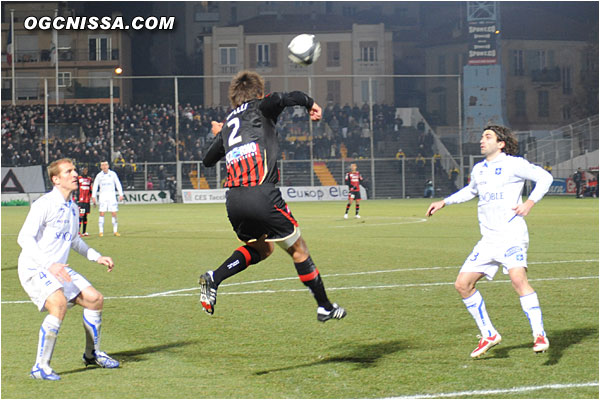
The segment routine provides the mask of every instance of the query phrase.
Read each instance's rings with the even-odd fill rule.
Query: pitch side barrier
[[[349,192],[348,187],[344,185],[339,185],[335,186],[284,186],[280,187],[283,199],[287,202],[304,201],[347,201]],[[184,189],[182,192],[183,203],[224,203],[226,198],[226,191],[229,189],[213,189],[197,190],[193,189],[189,190]],[[367,194],[365,188],[361,186],[361,195],[362,199],[367,199]]]

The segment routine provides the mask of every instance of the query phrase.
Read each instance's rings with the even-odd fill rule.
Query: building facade
[[[255,70],[265,77],[267,91],[280,91],[301,90],[310,93],[320,104],[338,104],[353,103],[361,105],[369,101],[369,93],[372,93],[374,103],[392,104],[394,93],[391,78],[375,76],[389,75],[393,73],[392,33],[386,31],[384,24],[370,25],[362,25],[342,22],[337,28],[329,31],[316,29],[312,30],[321,44],[321,56],[317,62],[307,67],[298,65],[289,60],[287,46],[293,37],[303,32],[291,24],[287,29],[285,23],[278,29],[265,33],[260,33],[254,29],[266,22],[265,17],[259,17],[233,27],[215,27],[210,35],[204,39],[204,63],[205,75],[212,77],[204,80],[205,106],[228,105],[227,92],[232,76],[244,69]],[[326,21],[315,20],[315,26]],[[277,24],[270,23],[271,28],[277,28]]]
[[[131,73],[131,41],[125,30],[62,30],[55,33],[51,29],[45,30],[39,29],[27,30],[24,26],[25,18],[32,16],[38,17],[59,15],[65,17],[77,17],[72,9],[66,8],[62,2],[51,2],[47,3],[14,3],[2,5],[2,105],[13,104],[13,81],[16,104],[44,104],[44,90],[48,90],[48,104],[105,103],[110,102],[110,80],[114,77],[112,94],[115,102],[127,103],[131,96],[131,83],[127,80],[118,79],[115,70],[118,66],[126,73]],[[10,35],[11,8],[14,13],[13,52],[10,56],[7,52],[7,42]],[[8,61],[14,63],[14,81],[12,64]]]

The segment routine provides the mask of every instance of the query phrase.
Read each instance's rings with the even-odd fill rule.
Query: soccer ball
[[[316,39],[314,35],[306,34],[300,34],[292,39],[288,46],[289,53],[288,57],[295,63],[306,66],[316,62],[320,55],[321,49],[320,43]]]

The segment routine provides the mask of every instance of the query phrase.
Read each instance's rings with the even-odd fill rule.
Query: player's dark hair
[[[253,71],[245,70],[241,71],[233,78],[229,87],[229,99],[232,107],[235,108],[248,101],[263,97],[264,93],[264,79],[257,73]]]
[[[53,184],[52,179],[54,176],[58,176],[61,172],[59,166],[64,163],[69,163],[74,164],[72,160],[69,158],[64,158],[54,161],[48,165],[47,170],[48,175],[50,180],[50,183]]]
[[[502,141],[506,143],[502,151],[509,155],[513,155],[514,156],[518,154],[518,141],[516,137],[509,128],[503,126],[497,125],[489,125],[484,128],[484,130],[492,130],[496,135],[498,142]]]

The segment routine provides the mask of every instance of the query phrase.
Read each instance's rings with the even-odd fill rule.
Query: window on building
[[[111,37],[107,36],[89,36],[88,40],[89,58],[90,61],[102,61],[111,59]]]
[[[327,67],[338,67],[341,65],[340,56],[340,42],[326,42],[327,60]]]
[[[538,94],[538,117],[549,117],[549,92],[547,91],[539,91]]]
[[[446,72],[446,59],[445,55],[439,55],[438,58],[438,74],[445,74]]]
[[[58,72],[58,86],[61,87],[70,87],[71,85],[71,72]]]
[[[367,42],[360,42],[360,60],[364,62],[373,62],[377,61],[377,42],[373,41]]]
[[[571,94],[573,89],[572,88],[572,83],[571,68],[572,67],[568,66],[567,67],[563,67],[561,71],[562,89],[563,94]]]
[[[338,80],[327,80],[327,101],[336,104],[341,104],[341,82]]]
[[[523,50],[513,50],[512,53],[512,69],[513,75],[517,76],[521,76],[524,75],[523,53]]]
[[[272,64],[270,62],[271,58],[270,45],[268,44],[257,44],[256,47],[256,52],[257,50],[256,56],[257,66],[260,67],[264,67],[269,66]]]
[[[220,54],[220,65],[236,65],[237,63],[237,47],[226,46],[222,46],[219,48]]]
[[[520,89],[516,89],[514,93],[515,99],[514,98],[515,111],[515,115],[521,117],[526,116],[527,111],[526,108],[526,94],[525,90]]]

